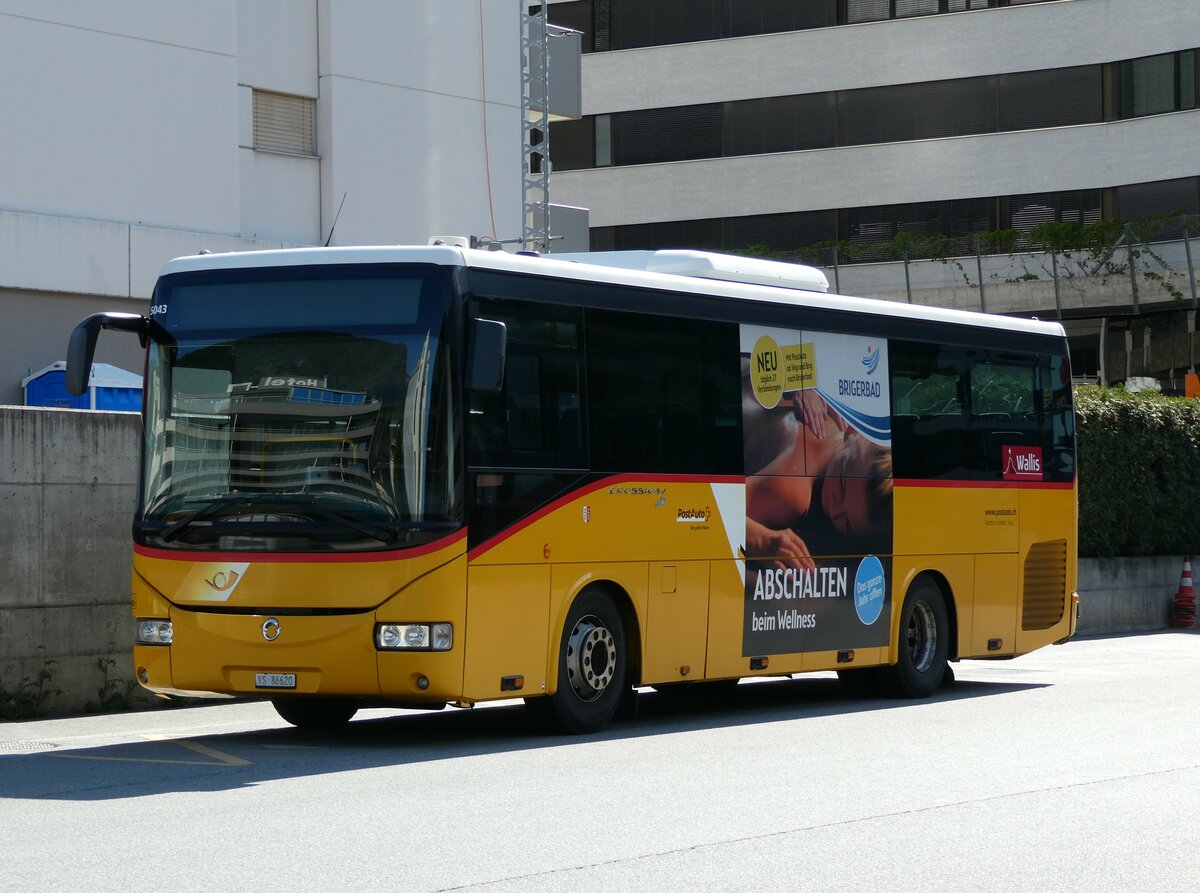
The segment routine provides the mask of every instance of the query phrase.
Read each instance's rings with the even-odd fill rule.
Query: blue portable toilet
[[[87,391],[80,395],[72,395],[66,390],[65,380],[66,362],[58,361],[22,380],[26,406],[32,406],[140,412],[142,407],[142,376],[109,364],[93,363]]]

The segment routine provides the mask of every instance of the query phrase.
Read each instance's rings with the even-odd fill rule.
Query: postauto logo
[[[869,345],[866,354],[862,357],[861,362],[864,367],[868,376],[874,375],[878,367],[880,359],[880,352],[875,350]]]

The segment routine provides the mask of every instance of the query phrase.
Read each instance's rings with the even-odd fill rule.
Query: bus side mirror
[[[141,343],[145,348],[149,326],[149,318],[137,314],[114,312],[104,312],[91,315],[77,325],[71,334],[67,354],[66,385],[68,392],[74,395],[82,394],[87,390],[99,331],[106,328],[132,332],[138,335]]]
[[[503,322],[476,318],[471,321],[468,343],[466,389],[478,391],[499,391],[503,382],[506,354],[506,327]]]

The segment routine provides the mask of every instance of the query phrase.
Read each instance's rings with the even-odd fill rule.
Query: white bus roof
[[[342,264],[425,263],[698,294],[825,310],[858,312],[876,315],[1062,337],[1066,334],[1060,323],[826,293],[827,279],[819,270],[801,265],[696,251],[599,252],[541,256],[440,245],[432,246],[379,246],[287,249],[188,256],[169,261],[161,275],[207,270]]]

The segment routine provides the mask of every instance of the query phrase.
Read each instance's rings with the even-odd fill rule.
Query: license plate
[[[270,673],[257,673],[255,676],[255,685],[259,688],[282,689],[292,689],[296,688],[296,674]]]

